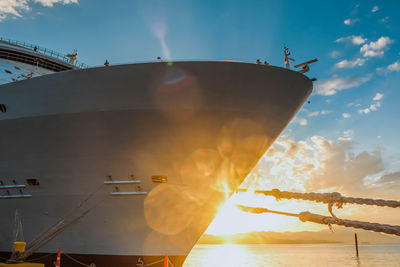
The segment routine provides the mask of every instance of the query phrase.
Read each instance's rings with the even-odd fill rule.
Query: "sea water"
[[[207,266],[230,267],[239,266],[244,267],[275,266],[378,266],[400,266],[400,243],[398,244],[359,244],[359,258],[356,257],[355,245],[345,244],[271,244],[249,245],[226,244],[222,245],[196,245],[189,255],[183,267]]]

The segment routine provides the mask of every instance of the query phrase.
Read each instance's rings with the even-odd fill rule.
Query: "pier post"
[[[358,243],[357,233],[355,233],[355,243],[356,253],[356,257],[359,258]]]

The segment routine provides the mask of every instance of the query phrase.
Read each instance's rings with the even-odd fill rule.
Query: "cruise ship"
[[[89,67],[76,61],[76,54],[65,55],[30,44],[0,39],[1,72],[0,101],[0,238],[0,257],[10,259],[16,229],[14,219],[16,209],[21,219],[24,237],[31,255],[27,260],[34,260],[53,266],[58,248],[62,248],[61,266],[166,266],[182,266],[187,255],[213,219],[222,203],[234,192],[290,121],[311,93],[313,87],[312,80],[300,71],[269,65],[227,61],[204,61],[156,62],[94,67]]]

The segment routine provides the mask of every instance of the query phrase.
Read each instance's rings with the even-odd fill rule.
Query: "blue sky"
[[[312,96],[283,134],[282,140],[300,146],[305,144],[314,145],[322,140],[327,141],[326,157],[333,159],[336,154],[344,153],[345,161],[334,162],[356,183],[362,183],[366,188],[372,184],[382,191],[398,195],[400,188],[400,45],[400,2],[379,0],[337,1],[154,1],[57,0],[0,0],[0,32],[3,37],[25,41],[66,53],[78,50],[80,60],[92,66],[101,65],[107,59],[113,64],[155,60],[158,55],[173,60],[187,59],[238,60],[253,62],[259,58],[274,65],[283,66],[283,44],[288,45],[297,64],[316,57],[320,60],[312,65],[308,75],[318,79]],[[360,170],[374,164],[376,168],[366,172]],[[348,187],[347,192],[361,193]],[[352,169],[358,169],[358,175],[353,174]]]

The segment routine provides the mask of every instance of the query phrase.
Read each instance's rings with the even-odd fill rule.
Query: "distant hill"
[[[235,244],[299,244],[322,243],[354,243],[354,233],[358,234],[359,243],[400,243],[400,237],[393,236],[372,232],[339,227],[334,227],[333,232],[328,229],[316,232],[305,231],[303,232],[254,232],[237,234],[229,236],[220,236],[205,234],[199,239],[198,244],[224,244],[228,243]]]

